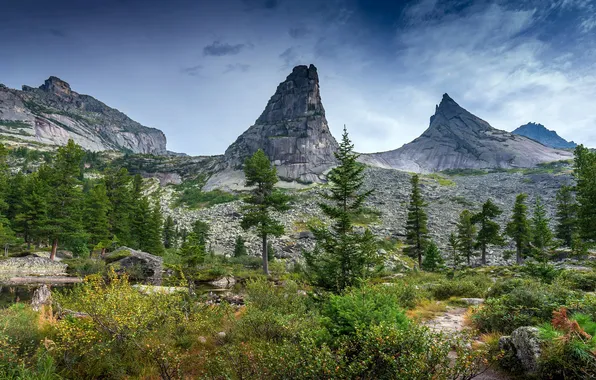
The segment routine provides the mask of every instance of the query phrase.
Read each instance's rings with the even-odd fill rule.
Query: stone
[[[45,258],[30,255],[24,257],[10,258],[0,261],[0,274],[6,275],[23,276],[57,276],[64,275],[66,272],[67,265],[62,263]]]
[[[483,304],[485,300],[482,298],[461,298],[460,300],[470,305],[475,306]]]
[[[34,311],[38,311],[45,305],[49,305],[51,302],[51,292],[48,286],[45,284],[35,290],[32,296],[31,303],[31,307]]]
[[[516,329],[512,332],[511,336],[505,336],[500,338],[499,343],[499,348],[510,354],[514,354],[528,376],[537,373],[541,351],[541,341],[539,337],[539,329],[535,327],[524,326]]]
[[[233,287],[236,283],[236,281],[234,277],[229,276],[225,276],[216,280],[210,281],[209,284],[215,287],[220,289],[224,289]]]
[[[224,156],[223,172],[210,179],[206,185],[207,189],[232,184],[239,185],[243,180],[241,173],[235,175],[229,172],[240,172],[245,159],[253,155],[258,149],[262,149],[277,168],[277,173],[280,179],[287,182],[308,183],[321,183],[321,175],[336,164],[334,153],[339,147],[329,129],[320,95],[319,78],[316,66],[295,66],[290,75],[280,84],[261,115],[251,127],[240,136],[227,149]]]
[[[141,269],[142,280],[148,284],[157,285],[161,285],[163,268],[163,260],[161,257],[126,247],[120,247],[106,256],[105,259],[112,266],[119,271],[125,271],[134,268],[135,270],[139,268]]]
[[[67,82],[51,75],[39,89],[24,85],[21,91],[4,87],[0,87],[0,134],[26,141],[51,145],[64,145],[71,139],[84,148],[92,151],[115,150],[137,153],[160,154],[167,155],[166,138],[162,131],[144,126],[128,117],[121,112],[104,104],[91,96],[80,94],[72,90]],[[3,127],[2,120],[12,121],[15,127]]]
[[[315,238],[314,234],[310,231],[301,231],[299,234],[299,239],[313,239]]]
[[[540,163],[572,159],[572,152],[553,149],[531,139],[493,128],[489,124],[458,105],[448,94],[444,94],[441,102],[436,108],[436,112],[431,118],[429,128],[419,137],[398,149],[386,152],[362,155],[359,160],[370,165],[420,173],[426,173],[452,169],[473,169],[534,167]]]

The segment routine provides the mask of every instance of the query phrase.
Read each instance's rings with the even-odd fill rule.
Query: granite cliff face
[[[418,138],[396,150],[365,155],[361,156],[362,161],[373,166],[425,173],[453,169],[520,168],[535,167],[538,163],[571,159],[572,153],[547,147],[533,140],[491,127],[487,122],[477,117],[461,107],[445,93],[441,102],[431,119],[429,128]]]
[[[50,145],[65,145],[70,138],[84,148],[91,151],[116,150],[138,153],[166,154],[166,137],[160,130],[146,127],[134,121],[119,111],[109,107],[91,96],[79,94],[71,89],[68,83],[56,77],[50,77],[38,88],[23,86],[22,91],[7,88],[0,84],[0,135],[6,140],[21,141],[19,140],[32,141]]]
[[[334,153],[339,146],[329,130],[320,94],[318,73],[314,65],[306,66],[302,65],[294,68],[291,74],[280,84],[261,115],[251,127],[246,131],[226,150],[224,158],[224,172],[208,181],[207,187],[231,185],[231,181],[238,185],[243,181],[240,173],[244,160],[262,148],[269,158],[275,165],[281,180],[289,182],[312,183],[321,181],[323,173],[336,164]]]
[[[573,141],[568,141],[558,135],[556,131],[552,130],[549,130],[541,124],[530,122],[530,123],[523,125],[512,131],[512,134],[523,136],[527,137],[549,147],[560,149],[574,149],[578,145]]]

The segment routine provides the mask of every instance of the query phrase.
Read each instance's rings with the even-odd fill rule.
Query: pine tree
[[[168,249],[174,247],[175,245],[175,225],[173,219],[169,214],[165,220],[163,228],[163,240],[164,248]]]
[[[192,229],[192,233],[194,233],[197,240],[197,244],[207,253],[207,243],[209,236],[210,227],[208,223],[201,220],[196,220],[193,224]]]
[[[7,257],[8,255],[9,246],[17,241],[16,237],[14,233],[10,227],[7,219],[0,215],[0,244],[4,249],[4,256]]]
[[[451,265],[454,271],[459,269],[462,263],[462,257],[459,251],[459,242],[456,234],[452,232],[449,236],[448,243],[449,249],[449,253]]]
[[[109,219],[110,205],[105,184],[101,182],[92,187],[86,195],[85,204],[85,215],[84,222],[86,231],[89,235],[89,239],[92,249],[100,249],[102,258],[105,254],[106,249],[110,246],[111,242]]]
[[[408,213],[406,225],[406,245],[404,252],[413,258],[417,258],[420,268],[422,264],[422,257],[425,251],[428,238],[427,219],[427,215],[424,209],[427,205],[422,198],[419,182],[419,175],[413,175],[411,180],[412,190],[408,207]]]
[[[49,206],[49,222],[47,229],[52,245],[52,249],[50,257],[53,260],[56,254],[59,242],[63,241],[70,242],[84,237],[82,218],[83,195],[81,183],[80,179],[81,175],[80,163],[84,155],[84,152],[81,147],[75,144],[73,140],[69,140],[66,146],[58,148],[57,156],[52,168],[51,174]]]
[[[276,253],[272,242],[270,241],[268,241],[267,254],[268,252],[268,261],[273,261],[274,258]]]
[[[463,258],[465,258],[468,266],[471,266],[471,258],[476,255],[475,251],[476,247],[475,241],[476,235],[476,228],[472,221],[473,214],[468,210],[463,210],[460,214],[458,223],[457,224],[457,237],[458,245],[457,243],[458,250]]]
[[[159,202],[155,202],[152,208],[150,205],[149,207],[143,232],[141,236],[140,249],[155,255],[162,255],[164,252],[164,248],[162,238],[163,218]],[[148,197],[143,197],[148,205],[149,203]]]
[[[233,255],[235,257],[247,256],[247,248],[246,250],[245,242],[242,236],[238,235],[235,241],[235,245]]]
[[[255,228],[262,241],[262,250],[263,270],[266,275],[269,275],[268,265],[267,240],[269,235],[278,236],[283,235],[284,229],[283,225],[272,217],[271,211],[282,211],[287,209],[288,197],[280,192],[274,189],[274,185],[278,182],[276,171],[263,151],[259,149],[253,156],[246,160],[244,170],[246,181],[246,186],[251,188],[249,197],[245,198],[245,205],[242,210],[244,214],[241,223],[242,228],[246,229]]]
[[[557,203],[556,208],[556,219],[557,223],[556,228],[556,237],[561,240],[566,247],[572,247],[573,235],[576,230],[577,218],[577,207],[573,195],[573,187],[569,186],[562,186],[557,193],[556,198]]]
[[[132,247],[142,249],[149,245],[146,241],[152,233],[146,228],[150,223],[152,216],[151,208],[149,200],[143,193],[143,178],[138,174],[132,178],[131,191],[131,202],[129,208],[132,214],[130,218],[130,242]]]
[[[48,195],[50,191],[48,184],[40,177],[39,172],[27,176],[25,187],[25,191],[23,195],[22,204],[19,209],[19,213],[14,216],[14,227],[16,232],[21,235],[27,244],[34,243],[39,244],[42,239],[46,236],[48,225]]]
[[[435,242],[431,240],[427,245],[425,249],[424,258],[422,262],[421,268],[426,271],[432,272],[436,272],[444,267],[444,261],[441,255],[440,251]]]
[[[483,205],[480,212],[472,216],[472,223],[481,225],[477,235],[475,248],[480,249],[481,251],[481,262],[483,266],[487,264],[486,255],[488,245],[504,245],[504,240],[500,234],[500,225],[492,220],[502,214],[502,210],[497,207],[490,198]]]
[[[338,165],[329,172],[328,179],[330,186],[329,190],[321,193],[324,202],[319,203],[320,210],[333,221],[330,226],[309,226],[315,237],[317,243],[314,251],[304,253],[308,269],[317,285],[336,292],[340,292],[347,287],[358,283],[370,275],[370,269],[379,261],[376,253],[377,243],[373,235],[368,228],[361,232],[355,231],[353,219],[362,214],[364,210],[363,203],[372,192],[364,190],[364,166],[357,162],[358,154],[353,151],[353,145],[350,140],[345,126],[342,140],[335,155]]]
[[[589,150],[582,145],[575,149],[575,168],[574,173],[576,180],[576,197],[578,205],[577,214],[577,222],[578,230],[582,239],[587,243],[592,244],[596,243],[596,214],[596,153]]]
[[[111,206],[109,214],[110,230],[111,234],[120,245],[131,245],[131,232],[130,221],[137,216],[132,213],[132,199],[130,186],[131,178],[125,168],[107,168],[104,172],[104,181],[106,185],[107,194]]]
[[[546,211],[543,203],[540,197],[537,197],[535,203],[534,211],[531,226],[532,247],[532,251],[535,257],[540,261],[545,264],[548,262],[549,256],[549,251],[554,247],[553,240],[553,235],[549,225],[549,220],[546,215]]]
[[[530,224],[527,217],[527,206],[525,203],[528,195],[522,193],[517,196],[513,210],[513,214],[510,221],[507,225],[506,230],[506,234],[514,240],[516,247],[516,260],[517,264],[522,264],[524,257],[528,254],[531,237]]]
[[[21,171],[15,175],[11,176],[8,185],[8,192],[7,190],[5,201],[7,205],[6,218],[12,223],[14,223],[17,214],[21,213],[23,205],[24,199],[27,193],[27,178]]]

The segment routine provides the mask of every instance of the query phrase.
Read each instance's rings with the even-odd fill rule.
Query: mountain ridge
[[[547,129],[545,126],[539,123],[530,122],[517,128],[513,131],[511,133],[518,135],[527,137],[549,147],[560,149],[572,149],[578,146],[574,141],[569,141],[559,136],[556,131]]]

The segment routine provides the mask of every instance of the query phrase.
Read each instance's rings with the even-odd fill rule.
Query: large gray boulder
[[[511,357],[515,357],[524,371],[528,375],[536,374],[539,368],[539,362],[541,351],[541,341],[539,337],[539,328],[526,326],[514,330],[511,336],[504,336],[499,339],[499,348],[504,351]]]
[[[161,257],[126,247],[121,247],[106,256],[106,261],[118,271],[126,272],[135,277],[134,280],[141,280],[148,284],[157,285],[161,285],[163,269],[163,260]]]
[[[31,255],[30,256],[11,258],[3,260],[0,260],[0,275],[4,277],[9,276],[54,276],[65,275],[67,266],[66,264],[51,260],[48,258]]]
[[[361,156],[361,161],[374,166],[397,169],[421,173],[426,173],[451,169],[521,168],[533,167],[540,163],[572,159],[572,153],[555,149],[543,145],[529,138],[493,128],[488,123],[459,106],[449,95],[445,94],[431,119],[429,128],[418,138],[396,150],[365,155]]]
[[[277,168],[278,175],[283,181],[305,183],[321,182],[326,171],[336,164],[334,153],[338,149],[338,144],[330,132],[320,94],[319,79],[316,67],[303,65],[295,67],[290,75],[280,84],[261,115],[251,127],[240,136],[225,152],[223,172],[211,178],[205,188],[218,187],[225,187],[226,182],[241,182],[241,171],[244,161],[259,149],[264,151]],[[236,176],[232,172],[240,172]]]

